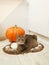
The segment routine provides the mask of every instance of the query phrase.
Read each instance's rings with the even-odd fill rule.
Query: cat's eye
[[[17,40],[20,41],[20,39]]]
[[[24,39],[21,40],[24,41]]]

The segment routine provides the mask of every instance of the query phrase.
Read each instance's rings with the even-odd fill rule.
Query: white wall
[[[23,27],[25,29],[30,29],[35,32],[42,34],[49,37],[49,0],[27,0],[29,3],[29,9],[28,11],[28,7],[27,3],[25,4],[26,3],[22,3],[22,0],[18,2],[18,0],[13,0],[15,1],[12,0],[12,3],[11,0],[9,2],[8,0],[4,1],[1,0],[0,3],[0,37],[1,37],[5,36],[5,32],[7,28],[13,25],[17,24],[19,26]],[[29,11],[29,13],[27,12]],[[28,16],[28,20],[27,18]]]
[[[4,1],[0,0],[0,22],[2,22],[13,10],[17,7],[20,2],[21,1],[18,1],[14,0],[14,2],[10,0],[11,1],[6,0],[2,0]]]
[[[0,7],[1,12],[0,13],[1,13],[0,18],[1,16],[0,27],[0,38],[5,36],[6,29],[12,26],[17,25],[23,27],[25,29],[27,29],[27,17],[28,19],[27,15],[28,17],[27,12],[28,12],[27,7],[27,3],[20,1],[19,5],[18,3],[14,3],[13,5],[13,3],[9,5],[9,3],[7,4],[8,3],[4,4],[1,4]]]
[[[29,0],[29,5],[30,3],[29,10],[29,26],[28,24],[29,29],[30,29],[35,32],[42,34],[49,37],[48,34],[49,36],[49,0]]]

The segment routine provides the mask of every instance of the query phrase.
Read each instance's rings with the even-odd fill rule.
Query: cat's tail
[[[44,49],[44,45],[40,43],[39,43],[37,47],[31,49],[30,52],[39,52]]]

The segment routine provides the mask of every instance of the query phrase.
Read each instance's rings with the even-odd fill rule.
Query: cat
[[[11,46],[13,43],[13,42],[5,47],[4,48],[3,50],[5,50],[5,52],[12,54],[12,53],[15,54],[25,53],[30,52],[36,52],[41,50],[45,47],[41,44],[38,44],[37,40],[37,36],[35,35],[31,35],[27,34],[24,36],[18,36],[16,41],[18,45],[17,49],[15,50],[11,48]],[[41,46],[39,48],[35,48],[39,45]],[[10,47],[6,49],[7,46],[8,46]],[[33,51],[33,49],[34,49],[34,50]]]

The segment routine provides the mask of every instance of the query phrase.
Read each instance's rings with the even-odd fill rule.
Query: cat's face
[[[17,42],[19,44],[24,44],[25,40],[25,36],[18,36],[17,39],[16,43]]]

